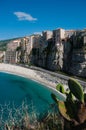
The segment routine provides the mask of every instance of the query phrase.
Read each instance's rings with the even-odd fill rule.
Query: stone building
[[[65,30],[61,28],[54,30],[53,31],[53,41],[58,47],[61,43],[62,45],[62,41],[65,37]]]
[[[16,51],[6,51],[5,54],[4,62],[6,63],[15,64],[17,63],[17,55]]]
[[[52,38],[53,36],[53,32],[48,30],[49,31],[44,31],[42,32],[43,38],[45,41],[46,41]]]
[[[17,49],[20,45],[20,39],[16,39],[18,40],[14,40],[7,44],[7,49],[5,53],[4,62],[7,63],[16,64],[17,62]]]
[[[31,35],[27,37],[22,38],[21,41],[20,48],[21,52],[20,57],[20,61],[21,63],[25,63],[29,64],[29,62],[34,63],[36,62],[34,61],[38,62],[36,61],[37,59],[37,55],[33,55],[37,52],[37,48],[38,49],[40,45],[39,46],[40,39],[40,35],[36,34],[32,35]]]
[[[77,30],[65,30],[65,38],[70,38],[76,31]]]

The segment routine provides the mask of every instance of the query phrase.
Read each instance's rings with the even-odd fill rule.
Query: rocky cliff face
[[[45,40],[42,38],[39,44],[39,46],[33,47],[29,55],[25,52],[27,52],[27,45],[25,41],[23,41],[21,45],[21,49],[19,51],[19,55],[21,63],[30,63],[35,65],[38,66],[51,70],[56,71],[61,70],[71,74],[83,77],[86,77],[86,36],[84,37],[79,33],[77,35],[73,36],[70,38],[64,39],[58,44],[54,43],[52,38],[48,40]],[[25,46],[23,44],[24,42]],[[83,40],[84,39],[84,42]]]
[[[81,32],[80,30],[79,32],[77,31],[72,37],[64,41],[64,54],[63,58],[64,56],[63,61],[63,70],[68,73],[72,73],[70,74],[78,76],[82,77],[86,77],[86,37],[83,31]]]
[[[63,71],[67,72],[68,73],[69,72],[72,60],[71,61],[72,55],[72,51],[73,47],[71,42],[68,40],[66,41],[64,41],[64,45],[63,56]]]
[[[64,42],[62,42],[64,43],[58,46],[56,45],[51,42],[48,43],[47,46],[37,49],[37,47],[33,52],[35,53],[32,53],[32,63],[36,65],[47,69],[56,71],[60,70],[64,71],[68,73],[70,73],[77,76],[86,77],[86,47],[84,46],[77,47],[76,45],[75,48],[70,40]]]
[[[73,49],[71,62],[70,69],[69,71],[74,75],[81,76],[82,77],[86,77],[86,50],[84,50],[84,47],[80,49]]]
[[[32,50],[32,60],[31,60],[33,64],[34,64],[41,67],[51,70],[61,70],[63,66],[63,45],[62,44],[58,46],[55,45],[52,41],[48,41],[48,44],[46,46],[38,48],[39,49],[36,48]],[[35,49],[35,54],[33,53],[34,51]],[[37,51],[38,50],[40,51]]]
[[[63,66],[63,45],[62,44],[58,46],[54,44],[50,43],[50,45],[48,45],[47,50],[46,63],[46,68],[51,70],[58,71],[56,70],[61,70]]]

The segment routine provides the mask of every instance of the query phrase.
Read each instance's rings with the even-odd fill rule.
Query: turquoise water
[[[8,104],[10,101],[10,104],[14,102],[14,103],[16,106],[20,106],[24,100],[26,100],[28,104],[29,105],[33,104],[35,111],[41,114],[42,113],[47,112],[50,108],[51,110],[51,104],[53,104],[54,103],[50,95],[51,95],[51,91],[44,86],[36,82],[26,78],[10,74],[6,73],[0,72],[0,104]]]

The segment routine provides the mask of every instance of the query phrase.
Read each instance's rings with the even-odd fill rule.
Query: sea
[[[39,117],[46,114],[47,113],[52,110],[55,103],[52,99],[51,96],[52,90],[51,90],[45,86],[37,82],[30,79],[15,75],[9,73],[1,72],[0,73],[0,116],[2,113],[2,111],[5,112],[5,115],[8,115],[8,112],[13,109],[14,109],[14,106],[16,110],[21,107],[25,108],[27,105],[29,109],[28,108],[29,113],[32,113],[32,111],[36,112]],[[6,119],[6,116],[5,117]]]

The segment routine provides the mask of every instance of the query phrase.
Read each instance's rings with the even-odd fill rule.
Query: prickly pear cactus
[[[60,113],[66,120],[71,121],[71,118],[69,113],[68,115],[68,111],[66,107],[67,106],[67,102],[58,101],[58,108]],[[70,107],[69,109],[71,113],[72,116],[73,113],[71,108]]]
[[[68,85],[70,90],[73,94],[79,101],[84,102],[84,95],[82,87],[79,82],[72,78],[71,77],[68,81]]]
[[[51,95],[54,100],[57,104],[59,111],[59,112],[64,118],[65,119],[68,121],[73,122],[71,121],[76,122],[73,124],[77,125],[76,124],[78,125],[73,127],[78,128],[80,125],[80,130],[85,130],[82,128],[86,128],[86,97],[86,93],[84,93],[82,87],[79,82],[72,78],[71,77],[68,81],[68,85],[70,90],[69,93],[67,93],[65,92],[62,84],[58,84],[56,87],[56,89],[62,93],[65,93],[66,95],[66,99],[65,103],[64,101],[59,101],[56,96],[57,95],[51,94]],[[84,124],[85,124],[85,125],[81,125]]]
[[[65,93],[64,87],[60,82],[56,87],[56,89],[62,93]]]
[[[55,94],[51,93],[51,96],[53,100],[54,100],[57,104],[59,100],[57,98]]]
[[[84,100],[86,103],[86,93],[84,93]]]

